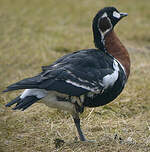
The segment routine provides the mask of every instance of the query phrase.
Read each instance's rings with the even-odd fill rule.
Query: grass
[[[128,13],[130,15],[118,24],[115,29],[118,35],[129,50],[132,63],[130,78],[122,94],[113,102],[105,106],[92,109],[88,109],[81,115],[82,121],[82,127],[88,139],[95,139],[97,142],[92,144],[88,143],[77,142],[75,138],[76,132],[72,119],[69,114],[54,109],[50,109],[44,105],[40,104],[36,104],[24,112],[14,111],[4,106],[7,102],[15,97],[20,91],[4,94],[0,94],[0,152],[15,152],[19,151],[30,152],[64,151],[69,152],[89,151],[118,152],[146,152],[150,151],[150,98],[149,94],[150,86],[150,64],[149,60],[150,56],[150,29],[150,9],[149,0],[138,1],[136,0],[116,1],[78,0],[74,1],[66,0],[61,1],[59,0],[31,0],[33,1],[25,0],[1,0],[0,4],[0,92],[8,85],[29,76],[33,76],[39,72],[41,66],[50,64],[58,58],[67,53],[79,49],[90,48],[94,47],[91,26],[91,21],[96,12],[101,8],[105,6],[115,6],[120,10]],[[61,145],[56,144],[55,139],[61,139],[66,142]]]

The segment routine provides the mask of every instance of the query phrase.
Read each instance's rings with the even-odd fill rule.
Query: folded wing
[[[99,93],[100,92],[104,89],[103,78],[108,75],[112,75],[113,71],[112,67],[111,69],[112,63],[109,64],[103,55],[103,53],[98,53],[101,51],[93,50],[84,50],[82,51],[76,52],[63,57],[58,60],[53,64],[42,68],[43,70],[40,74],[34,77],[25,79],[18,82],[7,87],[7,88],[4,92],[21,89],[34,89],[32,88],[40,89],[44,89],[48,91],[55,91],[66,94],[72,96],[79,96],[86,93],[91,92]]]

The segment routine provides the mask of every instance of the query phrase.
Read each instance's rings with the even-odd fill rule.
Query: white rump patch
[[[113,17],[118,18],[118,20],[121,16],[118,12],[114,11],[113,13]]]
[[[111,74],[106,75],[103,79],[104,89],[108,88],[109,86],[113,86],[114,84],[118,78],[118,73],[119,69],[117,61],[114,60],[113,64],[113,68],[115,69],[113,73]]]
[[[22,99],[28,96],[35,96],[40,99],[46,96],[47,95],[47,91],[43,89],[27,89],[21,94],[20,98]]]

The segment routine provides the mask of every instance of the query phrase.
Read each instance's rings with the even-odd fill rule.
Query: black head
[[[106,34],[113,29],[116,24],[124,17],[128,15],[127,13],[123,13],[119,12],[116,8],[112,7],[106,7],[104,8],[97,13],[93,20],[93,26],[94,42],[96,47],[103,50],[104,48],[105,50],[105,41],[104,39]]]

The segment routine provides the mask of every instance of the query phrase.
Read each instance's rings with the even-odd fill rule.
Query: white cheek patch
[[[113,13],[113,17],[120,19],[119,18],[121,17],[119,13],[115,11]]]

